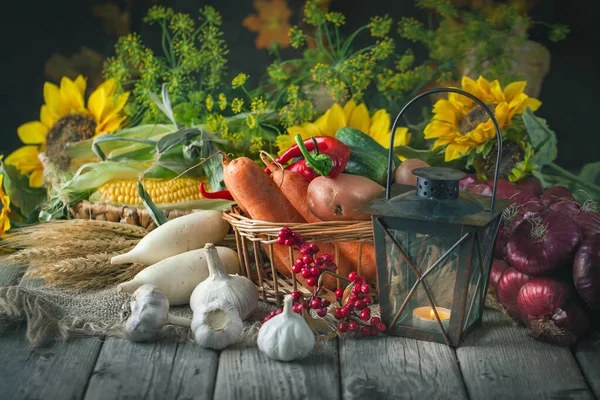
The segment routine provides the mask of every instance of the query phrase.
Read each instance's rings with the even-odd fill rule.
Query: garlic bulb
[[[287,295],[284,299],[284,305],[282,313],[273,317],[263,324],[259,331],[257,340],[258,348],[270,358],[282,361],[289,361],[302,359],[308,355],[313,349],[315,345],[315,337],[313,332],[303,317],[292,310],[293,306],[293,301],[291,295]]]
[[[231,344],[235,343],[239,338],[243,329],[243,323],[237,311],[231,304],[218,300],[210,303],[199,305],[194,311],[191,327],[196,343],[203,347],[217,350],[221,350]]]
[[[174,316],[169,314],[169,302],[166,296],[154,285],[146,284],[137,289],[131,296],[130,305],[131,312],[124,325],[123,330],[124,336],[129,340],[138,342],[151,340],[157,336],[166,324],[170,324],[182,326],[190,326],[191,321],[186,318]]]
[[[237,310],[242,320],[244,320],[257,308],[258,294],[258,290],[252,281],[243,276],[235,275],[229,275],[226,271],[214,245],[208,242],[204,247],[208,265],[209,277],[197,285],[192,294],[190,300],[190,307],[194,312],[199,305],[205,305],[216,300],[221,300],[230,304]]]

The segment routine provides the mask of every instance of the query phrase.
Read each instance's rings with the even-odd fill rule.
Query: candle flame
[[[430,317],[433,319],[435,319],[435,314],[433,308],[430,310]]]

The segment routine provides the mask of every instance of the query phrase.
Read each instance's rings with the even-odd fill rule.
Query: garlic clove
[[[154,285],[143,285],[135,291],[131,297],[130,304],[131,313],[123,328],[124,336],[128,339],[134,341],[145,341],[150,340],[156,337],[168,320],[169,302],[165,295]]]
[[[258,290],[255,284],[247,278],[239,275],[228,275],[214,245],[208,242],[204,247],[209,271],[209,277],[205,280],[197,285],[190,298],[190,306],[193,311],[198,307],[212,302],[216,300],[220,300],[231,304],[238,312],[243,321],[256,309],[258,300]]]
[[[314,348],[316,340],[313,331],[302,316],[293,312],[293,301],[291,295],[287,295],[284,299],[284,307],[282,313],[273,317],[263,324],[259,331],[257,340],[257,344],[260,350],[269,357],[281,361],[288,361],[299,360],[308,356]]]
[[[218,350],[220,350],[236,342],[241,335],[243,328],[243,323],[236,309],[231,304],[218,300],[209,303],[199,305],[194,311],[191,327],[196,343],[203,347]]]

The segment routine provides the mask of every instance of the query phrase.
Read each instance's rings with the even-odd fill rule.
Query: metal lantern
[[[490,269],[502,211],[511,201],[495,198],[502,147],[502,139],[500,129],[493,113],[481,100],[467,92],[452,88],[441,88],[424,92],[410,101],[400,112],[394,122],[390,143],[387,184],[385,195],[377,198],[360,209],[372,215],[377,264],[379,296],[382,320],[387,324],[389,334],[445,343],[457,347],[470,328],[481,321]],[[421,97],[440,92],[453,92],[467,96],[481,106],[489,116],[496,130],[498,146],[493,192],[491,197],[459,192],[459,180],[466,175],[462,172],[447,168],[420,168],[413,171],[417,178],[417,187],[392,183],[392,161],[394,137],[397,123],[408,108]]]

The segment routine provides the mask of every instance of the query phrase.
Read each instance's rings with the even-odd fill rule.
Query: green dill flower
[[[114,57],[109,57],[106,61],[103,66],[103,74],[106,79],[110,79],[111,78],[115,80],[122,91],[122,82],[128,80],[130,76],[130,71],[127,67],[122,58]]]
[[[342,103],[346,101],[348,97],[349,89],[347,85],[343,81],[338,78],[333,78],[327,81],[327,91],[332,97],[336,102]]]
[[[392,24],[392,18],[387,14],[384,16],[378,16],[372,17],[369,24],[370,32],[373,37],[383,37],[387,36],[391,28]]]
[[[288,34],[290,41],[290,43],[291,47],[296,49],[301,47],[302,46],[303,46],[306,41],[306,36],[303,31],[296,26],[294,26],[289,30]]]
[[[424,37],[426,37],[426,33],[424,29],[424,25],[419,21],[414,18],[403,17],[400,21],[398,25],[398,31],[401,37],[416,42],[423,40]]]
[[[217,12],[215,8],[211,6],[205,6],[204,8],[199,10],[202,16],[203,16],[207,23],[212,25],[219,26],[222,24],[222,17],[219,12]]]
[[[286,91],[286,98],[289,103],[296,103],[298,100],[299,86],[297,85],[289,85]]]
[[[225,110],[227,106],[227,99],[224,93],[220,93],[218,96],[218,105],[221,111]]]
[[[274,81],[279,82],[283,82],[287,81],[290,77],[290,75],[284,68],[279,61],[275,61],[267,67],[267,71],[269,75]]]
[[[132,33],[120,38],[115,46],[116,55],[120,58],[125,62],[133,65],[134,66],[138,66],[141,61],[142,57],[144,53],[144,47],[142,43],[140,35],[136,33]]]
[[[415,60],[414,54],[412,50],[408,48],[405,52],[397,62],[396,65],[396,69],[401,72],[404,72],[410,68],[413,64]]]
[[[191,34],[194,30],[195,26],[194,22],[188,14],[176,13],[171,19],[169,25],[170,29],[177,35],[187,35]]]
[[[311,72],[312,77],[315,82],[320,83],[324,83],[328,81],[332,77],[333,73],[331,69],[328,65],[322,63],[318,63],[312,67]]]
[[[234,88],[234,89],[239,87],[245,85],[246,82],[248,78],[248,75],[244,73],[239,73],[232,81],[232,88]]]
[[[243,133],[238,131],[239,132],[228,132],[221,135],[222,138],[231,142],[232,146],[237,147],[241,146],[240,145],[243,141],[244,137]]]
[[[325,16],[322,10],[321,0],[309,0],[305,3],[304,12],[304,21],[308,24],[317,26],[323,24],[325,20]]]
[[[256,112],[260,112],[265,111],[267,107],[267,102],[261,97],[257,97],[259,98],[253,98],[251,104],[251,111]]]
[[[549,39],[553,42],[557,42],[565,39],[569,32],[570,32],[570,28],[566,25],[562,24],[557,24],[553,25],[549,33]]]
[[[209,112],[211,112],[214,106],[214,101],[211,95],[208,95],[206,98],[205,102],[206,108]]]
[[[421,8],[425,8],[435,10],[438,14],[444,18],[456,18],[458,15],[458,10],[452,5],[450,1],[446,0],[417,0],[417,6]]]
[[[328,12],[325,16],[326,20],[330,22],[334,25],[338,27],[339,27],[345,24],[345,16],[342,14],[338,12]]]
[[[247,128],[253,129],[257,126],[257,122],[255,116],[252,114],[248,114],[245,119],[246,125],[249,127]]]
[[[156,5],[151,7],[143,21],[151,25],[158,22],[169,19],[173,16],[173,10],[170,8],[166,8],[160,5]]]
[[[251,145],[249,149],[250,153],[258,153],[263,149],[264,143],[264,138],[258,135],[255,135],[251,137]]]
[[[385,38],[385,39],[377,41],[376,45],[371,51],[372,55],[375,60],[380,61],[384,60],[394,53],[395,48],[395,44],[393,39],[389,38]]]
[[[244,104],[244,100],[239,98],[234,98],[232,101],[231,105],[231,109],[233,113],[238,114],[241,112]]]

